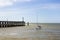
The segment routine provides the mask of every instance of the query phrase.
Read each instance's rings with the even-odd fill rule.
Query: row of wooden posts
[[[0,21],[0,27],[7,27],[12,26],[10,27],[15,26],[25,26],[25,22],[23,21]]]

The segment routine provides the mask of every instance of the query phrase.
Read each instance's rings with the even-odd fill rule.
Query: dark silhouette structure
[[[29,26],[29,22],[27,22],[27,26]]]
[[[23,21],[0,21],[0,27],[8,27],[19,26],[25,26],[25,22]]]

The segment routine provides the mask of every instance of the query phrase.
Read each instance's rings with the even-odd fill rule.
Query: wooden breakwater
[[[25,22],[23,21],[0,21],[0,27],[8,27],[19,26],[25,26]]]

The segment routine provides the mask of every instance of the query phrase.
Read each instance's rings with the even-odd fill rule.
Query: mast
[[[22,21],[24,21],[24,17],[22,17]]]
[[[40,30],[41,28],[40,24],[39,26],[38,17],[38,13],[36,13],[37,19],[37,25],[38,29],[37,27],[36,30]]]
[[[36,21],[37,25],[38,27],[38,13],[36,13],[37,18],[36,16],[37,22]]]

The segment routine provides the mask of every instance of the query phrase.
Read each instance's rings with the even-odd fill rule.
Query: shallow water
[[[32,24],[29,26],[20,27],[16,27],[4,28],[0,28],[0,36],[2,36],[13,37],[18,38],[29,38],[30,36],[30,38],[34,37],[45,38],[53,37],[57,39],[60,39],[60,24],[58,24],[54,23],[56,24],[52,23],[48,24],[50,23],[40,23],[39,25],[43,28],[40,30],[36,30],[37,27],[36,24]]]

